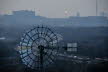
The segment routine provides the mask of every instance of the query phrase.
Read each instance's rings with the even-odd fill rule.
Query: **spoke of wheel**
[[[28,37],[33,41],[32,37],[27,34]]]

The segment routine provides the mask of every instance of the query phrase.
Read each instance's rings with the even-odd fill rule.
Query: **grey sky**
[[[96,0],[0,0],[0,14],[11,14],[12,11],[23,10],[31,10],[36,11],[36,14],[47,17],[55,18],[62,17],[66,17],[66,15],[69,16],[75,16],[77,12],[80,12],[80,15],[83,16],[92,16],[96,15]],[[108,13],[108,0],[98,0],[98,14],[101,14],[99,13],[103,11],[107,13]],[[66,13],[68,14],[65,14]]]

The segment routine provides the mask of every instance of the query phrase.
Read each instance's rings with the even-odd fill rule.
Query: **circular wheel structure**
[[[26,66],[32,69],[41,70],[41,72],[42,72],[43,68],[45,68],[51,66],[54,62],[56,58],[55,59],[56,55],[56,54],[58,50],[58,40],[56,35],[50,28],[41,26],[38,26],[36,27],[32,29],[31,29],[25,33],[24,32],[22,39],[21,37],[20,47],[19,45],[18,50],[20,54],[22,61]]]

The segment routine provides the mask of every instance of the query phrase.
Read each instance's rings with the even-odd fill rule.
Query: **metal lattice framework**
[[[20,51],[20,55],[22,59],[22,62],[28,67],[33,69],[42,70],[42,69],[47,67],[54,63],[55,59],[56,59],[55,57],[58,50],[58,40],[56,35],[50,28],[41,26],[36,26],[38,27],[33,27],[35,28],[31,29],[25,33],[24,34],[22,38],[21,39],[20,46],[18,48],[19,53]]]

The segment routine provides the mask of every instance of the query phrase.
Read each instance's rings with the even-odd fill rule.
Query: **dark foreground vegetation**
[[[77,54],[84,56],[89,56],[91,58],[108,58],[108,27],[95,27],[77,28],[73,28],[67,27],[69,28],[61,27],[55,27],[57,28],[53,28],[55,32],[62,35],[63,37],[63,41],[61,41],[65,43],[72,42],[77,42],[78,44],[78,50]],[[0,32],[0,37],[4,37],[7,39],[1,40],[0,41],[0,71],[3,72],[24,72],[24,70],[26,70],[24,65],[23,65],[19,56],[19,54],[15,49],[18,45],[20,41],[21,36],[24,31],[25,30],[30,28],[28,27],[24,28],[22,27],[17,28],[15,27],[12,28],[8,27],[4,29],[1,29]],[[71,61],[61,60],[57,60],[57,67],[48,68],[47,71],[48,72],[82,72],[80,71],[85,72],[83,71],[90,72],[108,72],[108,68],[107,70],[108,65],[108,61],[101,62],[94,64],[96,63],[87,64],[86,68],[80,68],[84,66],[81,66],[86,64],[81,64],[79,63],[75,64],[75,63]],[[31,68],[29,71],[29,69],[26,71],[31,72]]]

